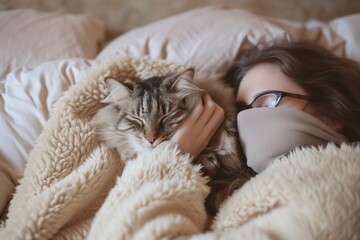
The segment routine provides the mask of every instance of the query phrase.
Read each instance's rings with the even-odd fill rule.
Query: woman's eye
[[[261,96],[260,96],[253,102],[252,107],[254,108],[269,107],[273,107],[275,106],[277,102],[277,98],[275,94],[269,93],[270,94],[265,94]]]

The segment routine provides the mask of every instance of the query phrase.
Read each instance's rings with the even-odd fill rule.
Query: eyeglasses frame
[[[252,105],[258,98],[266,94],[267,94],[271,93],[276,94],[276,102],[274,106],[272,107],[277,107],[282,99],[282,98],[286,96],[294,98],[301,99],[305,100],[312,101],[316,100],[316,98],[304,95],[286,92],[285,91],[271,90],[266,90],[268,91],[264,91],[257,94],[254,99],[251,103],[245,106],[240,106],[239,108],[242,110],[244,110],[253,108]]]

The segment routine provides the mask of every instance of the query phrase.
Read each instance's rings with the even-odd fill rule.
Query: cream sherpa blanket
[[[102,62],[84,75],[82,80],[70,89],[56,104],[45,129],[32,152],[23,177],[11,203],[6,223],[0,232],[0,239],[168,239],[177,238],[208,239],[360,239],[360,146],[355,144],[338,147],[332,144],[320,149],[312,148],[298,149],[282,159],[277,160],[263,172],[252,179],[230,197],[223,205],[210,230],[203,232],[207,221],[203,202],[209,191],[205,179],[201,177],[198,166],[191,166],[189,156],[180,154],[176,147],[165,144],[154,150],[143,153],[123,166],[116,152],[105,148],[97,138],[89,122],[108,92],[103,80],[105,76],[112,76],[120,79],[138,77],[142,78],[182,70],[183,66],[162,61],[154,61],[147,58],[136,59],[115,57]]]

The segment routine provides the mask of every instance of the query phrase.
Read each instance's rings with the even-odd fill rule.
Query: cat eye
[[[170,118],[177,113],[177,111],[173,111],[171,112],[170,112],[166,114],[160,118],[160,124],[163,125],[168,121],[168,118]],[[171,125],[173,123],[168,124],[170,123],[167,124]]]
[[[167,121],[167,119],[163,118],[162,118],[160,122],[160,123],[162,126],[166,124],[166,125],[171,126],[176,125],[182,122],[183,120],[184,119],[175,122]]]
[[[168,116],[169,115],[164,115],[166,116],[161,117],[159,123],[160,121],[160,125],[163,125],[165,123]]]
[[[119,126],[116,128],[116,129],[120,131],[128,131],[134,128],[132,127],[134,126],[129,126],[125,128],[123,128]]]
[[[134,128],[134,126],[129,122],[123,122],[119,121],[116,126],[115,128],[120,131],[128,131]]]
[[[265,107],[269,108],[273,107],[277,107],[284,96],[311,101],[315,101],[317,99],[316,98],[304,95],[292,93],[281,91],[269,90],[271,91],[266,91],[259,93],[251,103],[245,106],[238,106],[240,111],[252,108],[261,108]]]
[[[179,124],[184,120],[182,118],[181,120],[175,122],[171,122],[167,124],[171,126]]]
[[[127,116],[127,121],[131,122],[130,123],[131,126],[132,124],[132,128],[139,129],[143,128],[144,124],[144,121],[141,119],[132,115],[127,115],[128,117]]]

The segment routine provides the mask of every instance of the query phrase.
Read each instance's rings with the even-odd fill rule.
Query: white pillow
[[[345,42],[333,31],[328,23],[320,24],[310,24],[306,22],[297,22],[260,16],[241,9],[232,9],[221,7],[209,7],[201,8],[190,11],[135,29],[116,38],[106,47],[101,51],[97,58],[105,58],[113,54],[130,55],[137,57],[148,55],[154,59],[165,59],[194,67],[198,70],[207,72],[219,76],[223,75],[242,49],[258,43],[261,41],[268,41],[281,38],[286,38],[293,41],[304,40],[308,40],[316,42],[330,49],[335,53],[339,55],[343,55]]]
[[[79,76],[91,66],[92,62],[82,59],[70,59],[44,63],[34,69],[20,68],[8,74],[6,78],[0,81],[0,127],[1,131],[0,146],[0,215],[13,192],[19,178],[23,173],[29,154],[42,130],[48,118],[50,110],[56,101],[71,85],[75,83]]]
[[[345,44],[344,55],[350,58],[359,62],[360,62],[360,14],[355,14],[351,15],[339,18],[333,20],[329,23],[334,32],[343,39],[345,40]]]
[[[0,79],[3,79],[7,73],[17,68],[26,67],[33,68],[46,61],[57,60],[80,57],[90,59],[95,57],[98,53],[100,49],[100,44],[105,38],[105,27],[103,22],[81,15],[66,14],[58,12],[41,12],[29,9],[19,9],[21,10],[0,11]]]

